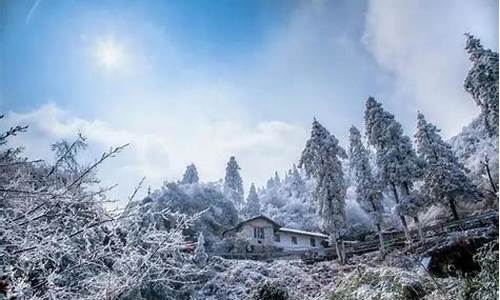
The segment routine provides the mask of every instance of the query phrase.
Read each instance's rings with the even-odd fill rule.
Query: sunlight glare
[[[113,69],[118,67],[123,64],[124,54],[123,49],[117,42],[112,39],[101,40],[97,45],[96,50],[96,56],[99,63],[107,69]]]

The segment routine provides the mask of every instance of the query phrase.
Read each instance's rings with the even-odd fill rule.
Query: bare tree
[[[489,165],[489,159],[488,155],[485,155],[483,161],[481,161],[481,164],[485,167],[486,173],[488,177],[490,185],[494,194],[497,194],[498,189],[497,188],[495,183],[492,177]]]
[[[27,127],[17,126],[0,135],[0,145],[4,148],[0,152],[0,249],[0,293],[9,299],[133,299],[145,289],[161,289],[163,299],[176,299],[180,285],[191,280],[199,268],[193,265],[191,255],[182,251],[186,248],[183,232],[198,216],[189,217],[166,210],[158,212],[139,211],[139,205],[129,205],[127,210],[113,213],[104,208],[104,204],[109,201],[105,193],[114,187],[96,187],[95,172],[104,162],[120,153],[127,145],[114,147],[105,152],[94,162],[85,166],[78,163],[77,154],[83,147],[84,140],[81,135],[73,142],[62,141],[55,146],[56,161],[53,166],[39,160],[31,161],[21,157],[21,151],[7,147],[7,138],[24,131]],[[170,224],[169,228],[161,228],[144,220],[154,220]],[[129,202],[134,202],[135,196],[142,185],[142,180],[129,197]]]

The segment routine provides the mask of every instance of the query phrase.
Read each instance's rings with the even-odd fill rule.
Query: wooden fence
[[[424,227],[422,229],[424,237],[429,237],[442,236],[452,232],[460,231],[494,225],[498,227],[498,211],[489,210],[481,214],[470,216],[457,220]],[[345,243],[345,251],[347,255],[357,255],[374,251],[378,251],[379,247],[379,241],[377,238],[376,240],[360,242],[351,242]],[[385,248],[388,250],[403,247],[406,243],[406,237],[402,231],[392,235],[391,238],[384,241]],[[418,235],[417,229],[410,232],[413,239],[417,239]]]

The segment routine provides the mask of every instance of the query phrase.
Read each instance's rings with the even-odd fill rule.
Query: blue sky
[[[278,72],[292,72],[285,78],[275,77],[272,82],[255,82],[255,88],[242,99],[235,100],[263,119],[283,117],[282,105],[288,104],[292,112],[283,116],[293,122],[299,117],[310,120],[312,114],[320,114],[312,109],[307,114],[301,114],[305,97],[277,97],[265,95],[289,89],[290,80],[302,81],[304,76],[311,77],[311,89],[315,85],[314,81],[328,82],[329,88],[345,98],[363,99],[367,93],[383,92],[380,88],[388,74],[382,74],[369,54],[359,42],[363,32],[364,18],[362,12],[365,8],[362,2],[345,1],[329,5],[305,1],[243,1],[227,0],[214,3],[210,1],[156,1],[146,3],[142,1],[31,1],[5,2],[4,56],[2,105],[4,109],[27,110],[50,101],[65,109],[92,117],[102,112],[102,102],[109,102],[111,98],[121,98],[119,102],[154,102],[152,93],[162,93],[165,85],[181,86],[193,82],[210,80],[228,82],[237,87],[248,83],[248,76],[262,76],[254,73],[266,73],[265,68],[270,64],[280,63]],[[90,56],[98,40],[110,38],[123,45],[128,56],[137,61],[133,69],[118,71],[109,74],[100,70]],[[297,53],[290,49],[288,56],[264,63],[278,36],[287,37],[290,26],[303,27],[306,45],[295,45]],[[330,99],[319,99],[312,94],[306,101],[318,102],[326,109],[331,109]],[[340,47],[333,47],[331,43],[339,43]],[[320,18],[317,22],[313,18],[315,14]],[[300,87],[298,93],[305,93]]]
[[[187,163],[195,162],[203,180],[215,180],[222,177],[226,159],[233,154],[239,160],[246,185],[253,181],[260,185],[276,170],[283,172],[296,161],[305,142],[312,118],[316,117],[342,141],[346,141],[348,128],[353,124],[362,127],[364,101],[368,95],[373,95],[395,114],[411,136],[414,127],[416,110],[421,110],[449,136],[454,135],[475,116],[477,109],[461,86],[469,65],[463,49],[463,33],[467,31],[477,35],[488,48],[498,49],[498,2],[493,0],[465,1],[243,1],[232,0],[216,1],[60,1],[0,1],[0,109],[8,114],[7,125],[19,122],[32,125],[29,133],[14,142],[26,144],[26,154],[50,159],[49,144],[61,137],[69,138],[80,130],[87,134],[92,145],[86,158],[90,159],[113,144],[132,142],[130,149],[101,171],[105,183],[119,182],[121,195],[127,192],[142,175],[147,175],[149,185],[158,186],[164,180],[178,179]]]

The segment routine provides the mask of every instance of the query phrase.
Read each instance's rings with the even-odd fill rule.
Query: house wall
[[[323,246],[321,242],[323,238],[303,234],[286,232],[278,231],[280,230],[275,231],[273,224],[263,219],[256,219],[243,224],[241,227],[236,233],[237,237],[247,240],[250,245],[254,246],[254,251],[261,251],[260,246],[273,246],[281,248],[285,250],[322,248]],[[264,229],[264,239],[258,239],[254,237],[254,228],[259,227]],[[280,234],[280,242],[276,242],[274,238],[275,233]],[[316,242],[316,246],[312,247],[310,243],[310,238],[314,238]],[[297,241],[297,245],[292,243],[292,236],[296,237]]]
[[[274,237],[274,228],[272,224],[262,219],[256,219],[244,224],[238,232],[237,235],[241,238],[247,239],[250,245],[259,246],[272,246]],[[264,239],[258,239],[254,238],[254,227],[259,227],[264,228]]]
[[[310,244],[310,238],[314,238],[316,242],[316,246],[314,248],[318,248],[322,247],[321,242],[323,239],[318,237],[314,237],[306,235],[278,231],[277,233],[280,235],[280,242],[273,241],[273,246],[280,247],[286,249],[304,249],[313,248]],[[297,239],[297,244],[292,244],[292,236],[295,236]]]

